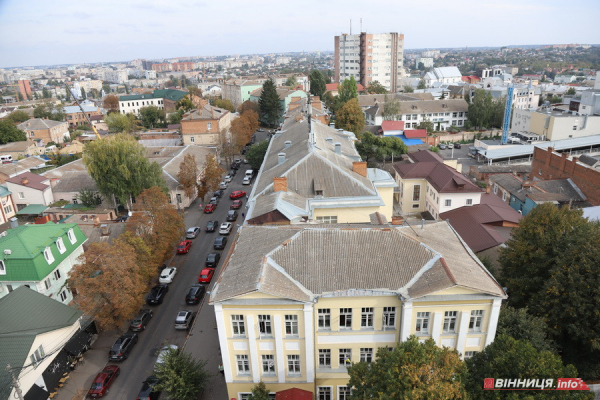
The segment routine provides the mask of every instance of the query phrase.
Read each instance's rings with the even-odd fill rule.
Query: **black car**
[[[208,221],[208,222],[205,229],[207,233],[208,232],[215,232],[215,231],[219,226],[219,222],[215,220],[210,220],[212,221]]]
[[[188,293],[185,298],[185,300],[186,304],[193,305],[198,304],[202,299],[204,295],[205,291],[205,287],[203,285],[197,284],[193,284],[195,285],[192,285]]]
[[[220,236],[215,239],[213,247],[218,250],[219,249],[224,249],[225,246],[227,242],[227,237],[225,236]]]
[[[238,170],[240,168],[241,164],[242,163],[233,162],[230,167],[231,169]]]
[[[223,196],[224,192],[225,191],[218,189],[220,190],[216,190],[213,194],[213,197],[216,197],[221,198]]]
[[[461,143],[458,142],[454,144],[454,148],[457,149],[461,149]]]
[[[143,383],[142,388],[141,388],[136,400],[157,400],[162,392],[155,390],[155,387],[159,381],[158,377],[153,376],[149,376]]]
[[[237,220],[238,214],[236,210],[229,210],[227,214],[226,221],[232,222]]]
[[[221,256],[220,253],[212,253],[208,254],[205,262],[205,266],[208,267],[212,268],[216,268],[219,262]]]
[[[161,304],[163,301],[165,296],[169,289],[168,290],[168,285],[155,285],[151,290],[146,299],[147,304],[152,305],[157,304]]]
[[[130,324],[130,331],[140,331],[145,330],[148,323],[153,316],[153,311],[149,309],[141,309],[138,313],[132,320]]]
[[[128,220],[129,216],[127,215],[122,215],[118,217],[115,220],[115,222],[126,222]]]
[[[123,361],[128,358],[129,354],[134,346],[138,340],[138,335],[135,333],[127,333],[118,338],[114,344],[109,352],[109,361]]]
[[[237,172],[236,170],[232,169],[228,171],[228,175],[233,176],[235,176]]]

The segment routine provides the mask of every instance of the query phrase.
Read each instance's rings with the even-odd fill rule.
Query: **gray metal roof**
[[[533,155],[533,151],[534,147],[542,148],[547,150],[548,147],[553,147],[555,151],[561,151],[579,147],[594,146],[600,145],[600,135],[595,135],[583,137],[559,140],[555,141],[541,142],[534,145],[507,145],[497,148],[478,151],[488,159],[502,159],[512,157],[516,157],[529,155]]]

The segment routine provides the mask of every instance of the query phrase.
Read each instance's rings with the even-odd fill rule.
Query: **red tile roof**
[[[313,393],[309,391],[297,388],[288,389],[276,392],[275,400],[312,400],[313,396]]]
[[[404,121],[383,121],[381,127],[384,132],[387,131],[395,131],[400,130],[400,131],[404,130]]]
[[[11,183],[28,187],[34,189],[43,191],[47,189],[49,185],[42,182],[49,182],[49,178],[40,175],[29,172],[25,172],[15,176],[7,179],[6,181]]]
[[[425,138],[427,137],[427,133],[426,129],[415,129],[411,130],[404,130],[404,134],[406,138]]]

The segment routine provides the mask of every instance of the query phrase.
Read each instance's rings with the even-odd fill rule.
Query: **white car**
[[[448,149],[452,149],[454,148],[454,144],[453,143],[449,143],[447,146]]]
[[[220,190],[224,190],[227,189],[227,182],[223,181],[219,183],[219,188]]]
[[[233,225],[231,222],[225,222],[223,223],[222,223],[219,229],[219,234],[223,235],[227,235],[231,232]]]
[[[168,353],[171,351],[177,352],[178,350],[178,346],[174,345],[167,345],[162,348],[159,353],[158,356],[155,366],[158,365],[163,364]]]
[[[245,185],[250,185],[251,181],[251,178],[247,176],[243,178],[242,184]]]
[[[229,183],[231,182],[233,178],[231,177],[233,176],[227,175],[224,178],[224,182]]]
[[[172,283],[174,277],[177,272],[177,269],[173,267],[168,267],[170,268],[165,268],[161,273],[160,277],[159,278],[159,283],[163,284],[167,284]]]

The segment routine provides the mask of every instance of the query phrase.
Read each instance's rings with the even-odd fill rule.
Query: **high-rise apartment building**
[[[405,76],[403,64],[404,35],[396,33],[372,34],[363,32],[355,35],[343,34],[334,38],[335,46],[335,79],[337,83],[352,76],[366,88],[372,81],[377,81],[392,92],[396,92],[399,80]]]

